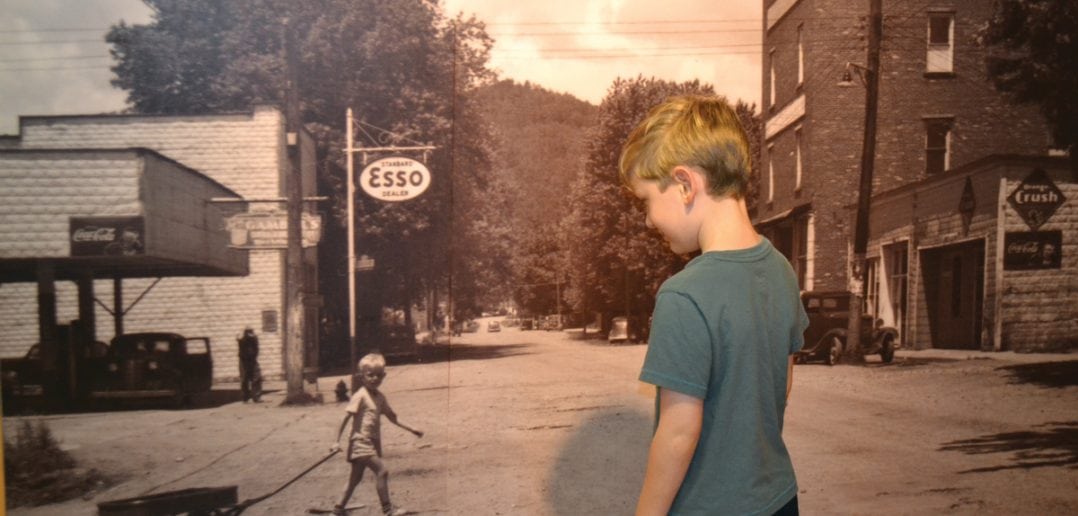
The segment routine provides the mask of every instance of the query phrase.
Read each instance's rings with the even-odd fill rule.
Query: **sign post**
[[[355,219],[356,215],[354,206],[355,188],[354,153],[362,152],[364,169],[360,178],[361,186],[368,195],[382,201],[399,202],[417,197],[426,191],[431,181],[431,174],[424,163],[399,155],[403,152],[427,152],[435,150],[435,146],[425,145],[405,147],[392,146],[388,147],[356,148],[353,133],[355,122],[352,109],[348,107],[346,116],[347,214],[347,221],[349,316],[349,338],[351,382],[352,393],[358,388],[356,377],[357,353],[356,330],[356,269],[365,271],[374,270],[374,260],[366,256],[357,261],[356,254]],[[368,164],[369,155],[374,153],[388,153],[394,156],[379,159]]]

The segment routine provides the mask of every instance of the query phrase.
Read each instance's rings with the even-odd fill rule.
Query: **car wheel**
[[[894,336],[889,334],[884,337],[881,347],[880,356],[883,363],[891,363],[894,357]]]
[[[837,336],[833,336],[830,338],[830,342],[826,361],[827,365],[832,366],[839,362],[842,353],[843,345],[842,341]]]

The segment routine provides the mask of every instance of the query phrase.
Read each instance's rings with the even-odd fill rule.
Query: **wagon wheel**
[[[881,345],[880,356],[883,363],[891,363],[894,357],[894,339],[893,335],[889,334],[885,336]]]
[[[829,347],[826,359],[827,365],[832,366],[840,361],[843,348],[843,342],[838,336],[832,335],[829,340]]]

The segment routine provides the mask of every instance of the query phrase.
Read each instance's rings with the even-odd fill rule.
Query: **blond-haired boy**
[[[395,507],[391,504],[388,488],[388,471],[382,460],[382,451],[380,435],[380,418],[383,414],[389,421],[419,437],[423,436],[422,432],[399,422],[386,397],[379,389],[385,375],[386,362],[384,356],[378,353],[371,353],[362,357],[358,363],[359,374],[362,386],[351,397],[332,448],[339,449],[340,438],[349,421],[353,422],[346,457],[351,466],[350,475],[340,502],[334,507],[334,514],[345,514],[345,508],[355,489],[361,480],[365,469],[370,468],[375,476],[376,488],[384,514],[391,515],[408,514],[403,510]]]
[[[657,293],[649,346],[639,379],[657,386],[657,422],[636,514],[797,514],[797,485],[791,461],[781,435],[784,411],[792,380],[792,355],[800,349],[807,318],[800,302],[798,282],[787,260],[754,230],[745,203],[751,160],[748,141],[735,112],[722,97],[675,97],[653,108],[625,142],[619,165],[622,182],[646,204],[646,225],[659,231],[676,254],[702,251],[679,272],[666,280]]]

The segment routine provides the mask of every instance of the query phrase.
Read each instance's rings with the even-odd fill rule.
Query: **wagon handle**
[[[273,491],[258,497],[245,500],[228,510],[225,514],[232,515],[238,515],[251,506],[272,496],[278,493],[316,468],[341,451],[339,449],[335,449],[312,465]]]

